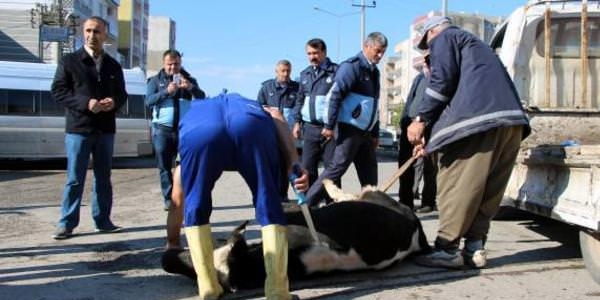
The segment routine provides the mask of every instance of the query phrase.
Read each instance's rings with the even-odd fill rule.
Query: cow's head
[[[263,285],[265,276],[264,263],[262,249],[262,244],[248,244],[244,237],[247,225],[250,221],[245,221],[233,231],[223,246],[219,247],[214,250],[214,262],[220,284],[226,289],[233,291],[240,289],[251,288]]]

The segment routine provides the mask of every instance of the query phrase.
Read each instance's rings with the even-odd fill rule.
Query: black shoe
[[[435,210],[434,207],[430,206],[422,206],[422,207],[416,210],[415,212],[418,213],[429,213]]]
[[[111,224],[110,226],[103,228],[97,228],[96,227],[95,232],[100,233],[115,233],[119,232],[123,229],[122,227]]]
[[[63,227],[59,227],[54,233],[52,236],[54,239],[58,240],[62,240],[67,239],[73,236],[72,229],[67,229]]]

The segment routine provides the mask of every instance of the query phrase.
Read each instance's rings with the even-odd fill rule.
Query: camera
[[[180,85],[181,83],[181,74],[174,74],[173,77],[173,81],[176,85]]]

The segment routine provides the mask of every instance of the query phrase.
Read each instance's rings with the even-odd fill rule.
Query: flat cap
[[[421,38],[419,42],[417,47],[422,50],[424,50],[428,49],[427,38],[428,31],[433,28],[439,25],[446,24],[451,24],[451,20],[447,17],[443,16],[431,16],[425,21],[423,26],[421,30]]]

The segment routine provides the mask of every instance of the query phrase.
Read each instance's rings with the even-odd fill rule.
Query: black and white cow
[[[328,181],[326,185],[328,192],[336,202],[310,211],[322,244],[316,244],[309,232],[304,218],[300,210],[286,211],[288,225],[288,278],[293,281],[336,271],[377,270],[385,268],[403,259],[413,253],[424,253],[431,250],[422,228],[420,221],[411,209],[397,202],[384,193],[373,188],[365,188],[359,196],[344,193]],[[214,259],[220,282],[225,289],[233,290],[263,287],[265,276],[262,248],[262,243],[248,244],[243,235],[247,222],[236,228],[225,245],[214,250]],[[162,261],[163,267],[167,272],[182,274],[195,279],[195,274],[188,251],[169,250],[164,253]]]

